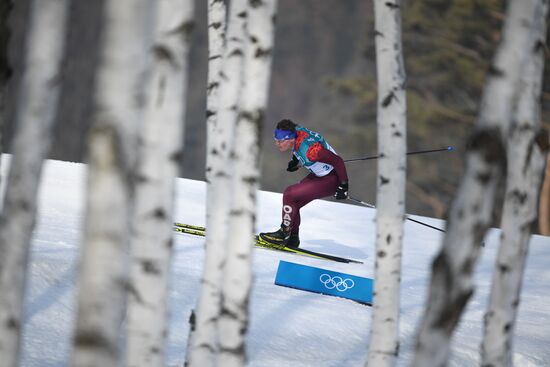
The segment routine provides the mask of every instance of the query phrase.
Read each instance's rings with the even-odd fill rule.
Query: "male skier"
[[[292,172],[298,171],[300,164],[311,172],[298,183],[290,186],[285,189],[283,196],[282,221],[281,228],[274,232],[259,233],[260,238],[267,242],[278,246],[282,245],[295,248],[299,246],[300,209],[313,200],[333,195],[338,201],[348,198],[348,178],[346,168],[342,159],[320,134],[298,125],[287,119],[279,121],[274,132],[275,144],[281,153],[292,149],[292,158],[288,164],[287,171]]]

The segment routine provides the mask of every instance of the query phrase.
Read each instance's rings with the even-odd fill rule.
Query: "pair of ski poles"
[[[426,150],[416,151],[406,153],[406,155],[410,155],[428,153],[444,151],[451,151],[455,149],[450,146],[447,147],[443,148]],[[413,219],[406,215],[406,219],[416,223],[430,228],[441,232],[445,232],[445,230],[436,227],[420,221]],[[367,160],[376,159],[380,158],[380,154],[375,156],[370,156],[362,158],[359,158],[344,160],[344,162],[349,162]],[[368,207],[376,209],[374,205],[352,197],[348,197],[348,200],[355,202]]]

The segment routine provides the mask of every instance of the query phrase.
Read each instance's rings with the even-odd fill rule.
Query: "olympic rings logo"
[[[354,287],[354,281],[348,278],[344,279],[338,276],[331,277],[329,274],[324,273],[319,278],[322,284],[328,289],[335,289],[341,292],[345,291]]]

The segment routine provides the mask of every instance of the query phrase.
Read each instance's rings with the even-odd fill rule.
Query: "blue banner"
[[[346,298],[366,304],[371,305],[373,297],[373,280],[371,279],[310,266],[284,261],[280,261],[277,272],[275,282],[276,285],[284,286],[312,292]]]

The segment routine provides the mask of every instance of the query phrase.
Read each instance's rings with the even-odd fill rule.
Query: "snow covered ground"
[[[302,210],[301,247],[361,260],[365,264],[342,264],[257,249],[254,254],[254,286],[251,302],[251,318],[248,337],[249,366],[363,366],[366,357],[372,308],[345,299],[320,295],[274,285],[275,273],[280,259],[368,277],[374,276],[374,210],[342,203],[317,200]],[[83,214],[85,165],[55,161],[47,161],[40,192],[39,217],[33,239],[32,262],[25,310],[23,366],[66,366],[72,337],[76,299],[75,280],[77,276]],[[532,236],[515,340],[515,361],[517,366],[550,366],[550,267],[550,237]],[[409,365],[413,351],[415,331],[423,310],[431,262],[439,247],[442,235],[438,232],[407,220],[405,229],[402,285],[400,366]],[[184,358],[188,332],[188,318],[197,298],[204,256],[204,238],[174,233],[175,241],[172,286],[170,297],[171,317],[167,362],[171,366],[181,365]],[[477,287],[475,295],[469,304],[453,340],[452,366],[474,366],[479,364],[479,353],[483,322],[499,235],[499,230],[491,230],[486,239],[486,245],[476,271]],[[205,223],[205,183],[179,178],[174,221],[200,225]],[[260,192],[257,231],[275,229],[280,222],[281,193]],[[413,217],[433,225],[443,227],[443,221],[429,218]],[[358,196],[360,189],[356,183],[352,189]]]

